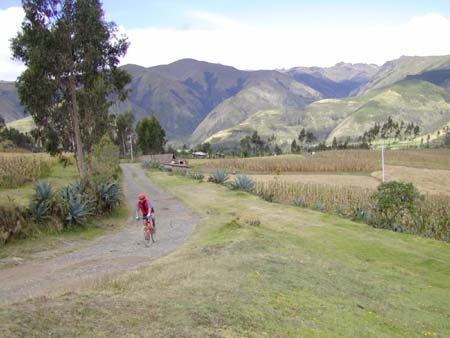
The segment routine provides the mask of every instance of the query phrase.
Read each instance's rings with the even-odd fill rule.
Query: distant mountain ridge
[[[122,67],[132,75],[130,96],[126,101],[112,107],[110,112],[133,111],[137,121],[145,116],[157,115],[170,140],[193,144],[209,141],[218,144],[236,144],[240,139],[256,130],[264,136],[276,135],[279,142],[287,142],[303,128],[313,131],[320,139],[330,141],[330,137],[359,137],[372,123],[385,120],[390,115],[401,118],[406,122],[420,123],[425,131],[429,131],[450,120],[448,105],[450,82],[450,56],[433,56],[429,57],[402,57],[382,65],[339,63],[331,67],[298,67],[280,70],[244,71],[228,66],[189,59],[183,59],[170,64],[146,68],[138,65],[126,65]],[[0,82],[0,113],[8,122],[24,116],[12,82]]]

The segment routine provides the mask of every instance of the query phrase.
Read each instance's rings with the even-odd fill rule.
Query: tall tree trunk
[[[75,137],[76,153],[78,170],[81,178],[84,179],[86,176],[86,169],[84,157],[83,146],[81,138],[81,133],[79,124],[78,103],[77,105],[76,89],[73,71],[70,76],[70,85],[69,83],[70,88],[71,98],[72,104],[71,115],[73,130]]]
[[[79,112],[76,93],[75,72],[75,68],[72,49],[72,24],[71,13],[73,5],[72,0],[67,0],[69,1],[65,1],[65,12],[67,23],[67,41],[68,63],[67,65],[70,69],[69,83],[69,87],[71,98],[72,109],[71,110],[71,117],[73,130],[75,138],[76,157],[79,174],[81,179],[84,179],[86,176],[86,168],[85,164],[83,148],[83,144],[81,138],[81,134],[79,122]]]

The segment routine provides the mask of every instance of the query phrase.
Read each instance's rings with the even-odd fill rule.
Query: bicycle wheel
[[[146,225],[144,227],[144,242],[145,246],[149,246],[151,237],[151,233],[149,229],[149,227],[150,226]]]

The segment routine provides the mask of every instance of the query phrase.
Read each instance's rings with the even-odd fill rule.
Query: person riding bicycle
[[[141,194],[138,195],[138,199],[136,213],[136,220],[139,220],[139,211],[141,211],[143,219],[146,220],[151,220],[154,229],[155,228],[156,229],[154,213],[154,209],[152,205],[145,195],[141,193]]]

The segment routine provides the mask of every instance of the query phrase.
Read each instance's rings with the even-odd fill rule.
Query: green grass
[[[152,172],[152,179],[181,200],[198,215],[200,222],[191,239],[178,251],[155,262],[148,268],[99,285],[91,290],[67,294],[54,298],[40,298],[24,303],[0,307],[0,336],[47,336],[49,332],[58,337],[142,337],[397,337],[450,336],[449,308],[450,248],[446,243],[372,228],[318,212],[264,202],[253,196],[208,183],[201,183],[181,177]]]
[[[76,165],[69,165],[65,167],[60,163],[53,166],[48,176],[41,180],[47,180],[51,184],[53,189],[57,190],[77,180],[79,177]],[[28,206],[29,202],[32,197],[34,192],[35,182],[24,185],[25,186],[13,189],[0,189],[0,204],[5,203],[8,199],[12,199],[16,204],[24,206]]]
[[[27,117],[17,120],[6,123],[8,128],[13,128],[23,133],[27,133],[31,131],[32,129],[36,128],[36,126],[32,117],[31,116],[27,116]]]

